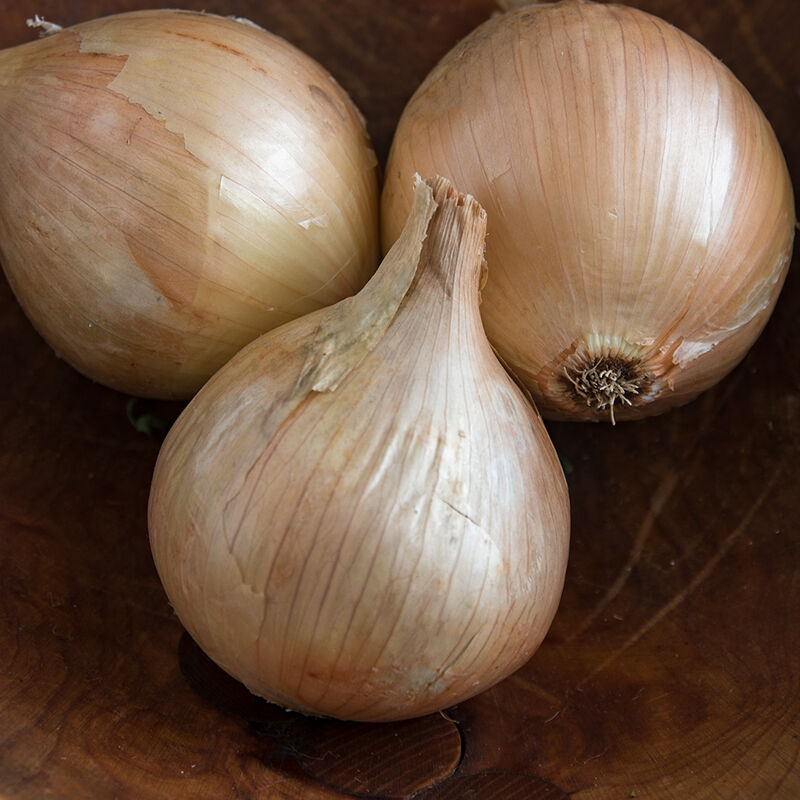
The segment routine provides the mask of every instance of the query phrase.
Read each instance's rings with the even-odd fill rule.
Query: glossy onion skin
[[[211,658],[260,696],[305,713],[357,720],[383,721],[423,715],[472,696],[519,668],[540,644],[555,613],[563,584],[569,537],[569,504],[562,470],[540,418],[497,361],[483,333],[476,302],[482,234],[463,245],[472,254],[465,268],[451,261],[444,270],[429,261],[432,231],[423,250],[420,272],[384,335],[333,391],[313,391],[276,424],[273,411],[303,379],[301,370],[327,348],[321,311],[270,332],[243,349],[195,397],[170,432],[159,456],[150,496],[150,538],[155,562],[168,596],[186,629]]]
[[[791,254],[795,216],[789,176],[775,135],[754,100],[725,66],[694,40],[656,17],[626,6],[567,1],[522,9],[491,19],[455,47],[435,68],[408,103],[399,124],[388,161],[382,204],[384,249],[395,240],[409,205],[409,175],[440,173],[477,198],[488,212],[487,262],[489,275],[481,309],[488,337],[511,369],[527,385],[544,417],[578,420],[609,420],[610,413],[577,397],[567,376],[595,362],[622,364],[640,377],[639,394],[613,408],[618,421],[652,415],[688,401],[718,381],[742,359],[766,323],[781,289]]]
[[[359,112],[325,69],[290,44],[246,22],[187,11],[140,11],[94,20],[0,53],[0,260],[18,300],[39,332],[63,358],[97,381],[138,396],[188,398],[238,349],[265,331],[359,291],[378,264],[378,196],[376,162]]]

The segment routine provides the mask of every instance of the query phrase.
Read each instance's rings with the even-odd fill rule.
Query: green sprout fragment
[[[135,406],[137,402],[137,398],[131,396],[126,403],[126,412],[128,419],[135,430],[148,436],[152,436],[155,431],[161,431],[166,430],[167,426],[163,420],[151,413],[135,414]]]

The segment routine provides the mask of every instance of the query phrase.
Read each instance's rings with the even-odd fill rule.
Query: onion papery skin
[[[126,13],[87,22],[0,53],[0,259],[18,300],[35,327],[60,356],[93,380],[137,396],[187,399],[239,349],[265,331],[358,292],[379,263],[377,165],[362,118],[349,97],[321,65],[285,41],[247,22],[196,12],[158,10]]]
[[[189,633],[213,660],[257,694],[302,713],[365,721],[384,721],[414,717],[450,706],[493,685],[528,660],[548,630],[560,598],[566,566],[569,535],[569,503],[563,473],[540,417],[494,357],[479,320],[478,291],[485,220],[477,203],[434,181],[420,185],[407,231],[359,296],[271,331],[245,348],[214,376],[191,401],[166,438],[155,469],[149,504],[150,539],[155,563],[171,604]],[[400,293],[384,291],[397,275],[408,277]],[[439,204],[428,227],[428,197]],[[372,318],[385,327],[376,334]]]
[[[790,178],[776,137],[756,103],[730,71],[692,38],[652,15],[626,6],[569,0],[519,9],[491,19],[462,41],[434,68],[404,109],[390,152],[382,201],[384,249],[396,239],[410,203],[409,175],[440,173],[479,200],[488,213],[487,259],[489,276],[481,308],[487,335],[507,365],[528,388],[544,417],[573,420],[623,420],[653,415],[688,401],[723,378],[744,356],[768,320],[782,286],[791,255],[795,215]]]

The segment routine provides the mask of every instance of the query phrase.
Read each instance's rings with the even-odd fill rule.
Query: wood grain
[[[497,687],[447,713],[398,726],[363,726],[308,720],[265,706],[220,673],[188,641],[166,602],[150,558],[145,524],[148,486],[162,434],[138,432],[129,419],[127,397],[86,381],[56,357],[29,326],[5,282],[0,282],[0,374],[5,376],[0,407],[0,798],[284,798],[304,800],[362,797],[613,800],[632,797],[654,800],[794,800],[800,796],[800,496],[800,336],[800,286],[796,257],[775,314],[749,356],[725,381],[690,405],[655,419],[618,426],[548,425],[568,472],[574,525],[567,582],[552,632],[531,662]],[[217,0],[183,6],[249,17],[303,47],[328,67],[358,102],[383,160],[400,110],[430,66],[458,39],[496,8],[489,0],[343,0],[339,3]],[[749,88],[776,129],[796,186],[800,185],[799,68],[795,52],[796,4],[793,0],[641,0],[633,4],[660,15],[692,34],[723,59]],[[31,39],[23,19],[36,13],[63,24],[147,5],[143,0],[0,2],[0,47]],[[169,426],[181,409],[177,404],[137,402],[133,417],[151,414]]]

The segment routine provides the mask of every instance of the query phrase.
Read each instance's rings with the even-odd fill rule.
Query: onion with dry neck
[[[355,293],[378,266],[378,192],[375,160],[362,119],[352,102],[324,68],[288,43],[247,22],[185,11],[142,11],[93,20],[0,53],[0,260],[18,300],[37,329],[61,356],[91,378],[134,395],[189,398],[234,352],[265,331]]]
[[[213,377],[193,399],[166,438],[154,474],[149,507],[150,540],[156,565],[168,597],[185,627],[209,656],[254,692],[280,704],[310,714],[376,721],[415,717],[445,707],[480,692],[523,664],[540,644],[555,613],[563,585],[569,538],[568,497],[561,467],[539,416],[494,356],[480,323],[478,296],[486,221],[484,212],[471,197],[460,195],[443,178],[419,183],[404,233],[360,294],[270,332],[246,347]]]
[[[686,402],[724,377],[743,357],[765,325],[778,296],[790,258],[795,220],[790,180],[779,145],[761,110],[729,70],[693,39],[658,18],[629,7],[567,0],[554,4],[533,5],[489,20],[454,48],[429,75],[405,108],[391,149],[382,201],[385,248],[397,238],[411,201],[408,185],[412,173],[442,173],[481,202],[488,212],[487,260],[490,274],[481,308],[487,335],[510,368],[528,386],[544,416],[583,420],[635,419]]]

